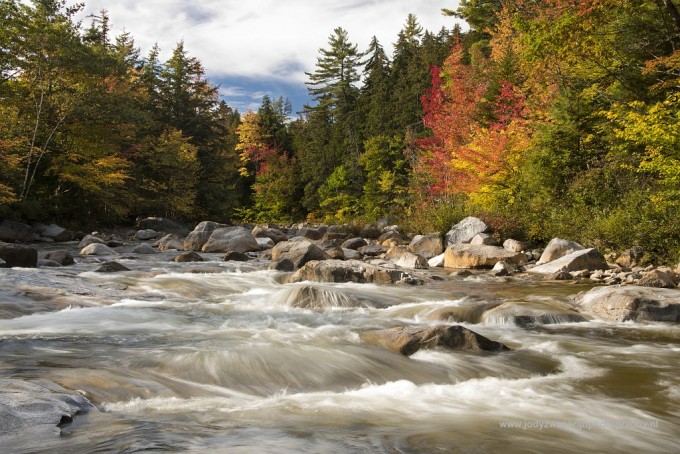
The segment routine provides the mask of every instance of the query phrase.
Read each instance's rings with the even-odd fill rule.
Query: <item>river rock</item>
[[[180,236],[185,236],[189,233],[189,229],[185,226],[167,218],[161,217],[149,217],[138,221],[137,226],[141,229],[150,229],[158,232],[171,233]]]
[[[74,265],[75,261],[71,253],[65,250],[55,250],[55,251],[42,252],[39,256],[42,259],[54,261],[58,263],[63,266]]]
[[[74,239],[74,233],[62,227],[55,224],[51,224],[44,229],[40,234],[41,236],[46,238],[50,238],[57,242],[61,242],[70,241]]]
[[[343,248],[342,248],[338,246],[333,246],[335,247],[328,247],[323,249],[329,257],[331,259],[345,260],[346,259]]]
[[[15,435],[19,437],[49,435],[59,436],[61,427],[73,421],[76,415],[84,414],[97,409],[86,398],[75,392],[67,390],[53,383],[45,381],[31,381],[3,378],[0,382],[0,425],[3,437]]]
[[[666,270],[655,269],[644,273],[637,284],[644,287],[667,288],[672,289],[676,287],[675,276],[673,272],[674,271]]]
[[[394,267],[380,266],[355,260],[342,261],[338,260],[327,260],[323,261],[312,261],[307,263],[290,277],[290,282],[314,281],[319,282],[332,282],[343,283],[347,282],[385,284],[401,283],[413,285],[421,285],[425,283],[425,278],[411,274],[405,270],[395,266]]]
[[[582,312],[608,321],[619,322],[631,321],[642,322],[655,321],[680,323],[680,291],[675,289],[652,288],[637,286],[628,286],[620,287],[598,287],[579,295],[578,303]]]
[[[180,254],[173,259],[176,263],[204,262],[204,259],[199,254],[193,251],[188,251]]]
[[[101,256],[110,255],[118,255],[114,250],[104,244],[97,243],[93,243],[80,250],[79,254],[84,256],[91,255]]]
[[[291,307],[317,310],[326,308],[341,307],[357,307],[362,304],[355,298],[343,292],[332,289],[327,289],[311,286],[295,286],[286,299],[286,304]]]
[[[17,242],[31,242],[33,239],[33,231],[31,227],[25,224],[18,222],[6,220],[0,222],[0,241],[12,243]]]
[[[512,239],[508,239],[503,242],[503,248],[510,251],[515,252],[520,252],[524,251],[528,248],[527,247],[526,243],[516,240]]]
[[[0,243],[0,258],[5,262],[4,266],[8,268],[17,267],[35,268],[37,266],[38,254],[36,249],[28,246],[16,244],[4,243]]]
[[[608,270],[608,265],[604,257],[598,250],[592,248],[575,251],[550,262],[531,268],[528,271],[535,274],[550,274],[557,273],[564,270],[565,271],[573,272],[581,270],[587,270],[591,271],[600,270]]]
[[[454,226],[446,233],[444,242],[447,247],[452,245],[469,243],[477,234],[484,233],[488,233],[492,230],[489,226],[479,219],[475,217],[467,217]]]
[[[574,309],[569,307],[560,307],[553,305],[535,302],[530,306],[525,305],[513,302],[506,302],[484,311],[481,318],[480,323],[489,324],[512,324],[523,327],[535,325],[540,325],[583,322],[587,320]]]
[[[298,241],[287,241],[278,243],[272,250],[272,260],[276,261],[285,259],[289,259],[293,262],[295,269],[299,268],[311,261],[328,260],[330,257],[321,249],[304,238]]]
[[[577,251],[584,250],[585,247],[575,242],[558,238],[554,238],[547,245],[537,263],[539,265],[550,262]]]
[[[644,250],[641,246],[636,246],[625,251],[616,259],[615,263],[623,268],[632,268],[638,265],[644,254]]]
[[[178,250],[183,250],[184,245],[184,241],[180,237],[175,234],[167,234],[156,242],[155,241],[154,246],[158,248],[159,251]]]
[[[428,260],[428,263],[429,267],[443,267],[445,262],[445,253],[442,253]]]
[[[246,253],[234,251],[230,251],[225,254],[223,258],[223,261],[231,261],[246,262],[250,260],[250,258]]]
[[[145,229],[143,230],[139,230],[135,233],[134,238],[141,241],[149,240],[157,238],[160,234],[156,231],[151,229]]]
[[[504,261],[500,261],[495,264],[491,270],[490,274],[496,277],[501,277],[510,275],[515,272],[515,267]]]
[[[419,255],[426,259],[429,259],[438,255],[442,254],[444,250],[441,235],[438,233],[431,233],[433,234],[421,235],[416,235],[412,240],[408,246],[409,251]]]
[[[397,261],[395,262],[397,266],[408,269],[428,269],[429,267],[427,260],[423,256],[407,251],[401,255]]]
[[[379,238],[377,239],[378,243],[382,244],[387,241],[392,240],[400,244],[403,243],[403,239],[401,234],[397,231],[393,230],[389,230],[381,234]],[[440,237],[440,241],[441,243],[441,239]]]
[[[457,268],[461,269],[476,268],[492,268],[498,261],[505,261],[517,265],[523,265],[526,261],[526,255],[522,253],[516,253],[497,246],[474,245],[464,244],[459,244],[450,246],[446,249],[444,266],[448,268]]]
[[[130,271],[130,269],[119,263],[114,261],[110,261],[104,263],[99,267],[94,272],[107,273],[113,273],[117,272]]]
[[[270,237],[258,238],[257,237],[255,238],[261,250],[270,249],[274,247],[276,243]]]
[[[200,251],[207,242],[212,234],[212,231],[191,231],[184,240],[183,249],[189,251]]]
[[[269,269],[272,270],[287,272],[291,272],[295,271],[295,266],[292,260],[288,259],[289,258],[284,258],[284,259],[272,261],[273,262],[269,265]]]
[[[133,248],[132,252],[138,254],[155,254],[158,252],[152,246],[147,243],[143,243],[138,245]]]
[[[344,258],[346,260],[360,260],[363,256],[356,250],[352,249],[348,249],[343,247],[342,249]]]
[[[212,221],[202,221],[194,227],[193,232],[211,232],[219,228],[223,228],[228,227],[228,225],[219,223]]]
[[[381,245],[375,244],[371,244],[359,248],[356,250],[364,256],[369,257],[376,257],[383,254],[389,250],[387,248]]]
[[[277,244],[288,239],[287,235],[278,229],[261,226],[257,226],[253,228],[251,234],[256,238],[269,238],[276,244]]]
[[[82,249],[91,244],[105,244],[104,240],[94,235],[88,234],[83,237],[78,246],[78,247]]]
[[[355,237],[357,238],[352,238],[345,241],[341,246],[342,248],[349,249],[357,250],[362,247],[366,246],[368,244],[365,239],[360,237]]]
[[[260,247],[249,229],[238,227],[233,227],[221,228],[214,230],[206,243],[201,249],[204,252],[230,252],[228,251],[244,252],[259,251]]]
[[[38,258],[37,263],[37,267],[40,268],[54,268],[61,267],[62,265],[56,261]]]
[[[365,226],[361,229],[359,236],[369,239],[375,239],[379,238],[382,232],[381,231],[376,225],[374,225],[370,224]]]
[[[474,245],[479,245],[498,246],[498,242],[491,234],[485,233],[479,233],[473,237],[469,244]]]
[[[561,270],[557,272],[551,273],[545,275],[544,280],[565,281],[574,279],[575,276],[571,273],[565,269]]]
[[[491,340],[460,325],[452,325],[448,326],[420,327],[403,326],[361,333],[360,338],[367,343],[385,348],[395,353],[409,356],[422,349],[444,348],[457,351],[479,352],[484,351],[497,352],[510,350],[504,344]]]

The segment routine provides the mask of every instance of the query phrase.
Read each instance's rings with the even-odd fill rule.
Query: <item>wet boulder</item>
[[[17,242],[32,242],[34,234],[32,228],[25,224],[18,222],[6,220],[0,222],[0,241],[12,243]]]
[[[502,261],[516,265],[523,265],[526,261],[526,254],[513,252],[500,247],[484,245],[456,244],[447,248],[445,252],[445,257],[444,266],[448,268],[468,269],[475,268],[492,268],[497,262]]]
[[[95,406],[84,397],[76,392],[67,390],[56,384],[42,380],[37,382],[5,378],[0,380],[0,425],[3,437],[9,437],[16,436],[19,441],[22,437],[31,436],[50,435],[59,436],[61,427],[73,421],[76,416],[96,410]]]
[[[575,242],[559,238],[555,238],[551,240],[543,251],[537,263],[539,265],[551,262],[577,251],[585,250],[585,247]]]
[[[295,271],[295,266],[292,260],[286,258],[284,259],[272,261],[268,268],[271,270],[286,272],[291,272]]]
[[[220,228],[213,231],[209,239],[201,249],[204,252],[227,252],[231,251],[244,252],[260,251],[260,247],[257,241],[249,229],[239,226],[233,227]]]
[[[413,253],[421,256],[427,259],[440,255],[444,250],[441,236],[438,232],[426,235],[416,235],[412,240],[408,246],[408,250]]]
[[[139,230],[135,233],[134,238],[138,240],[143,241],[154,239],[158,237],[160,234],[156,231],[152,229],[142,229],[144,230]]]
[[[234,251],[229,251],[224,255],[223,260],[224,261],[231,261],[246,262],[250,260],[250,257],[246,253]]]
[[[291,276],[290,282],[300,282],[304,281],[344,283],[348,282],[384,284],[398,284],[421,285],[425,283],[426,279],[396,266],[377,265],[355,260],[342,261],[338,260],[327,260],[323,261],[310,261]]]
[[[73,240],[75,236],[73,232],[55,224],[50,225],[45,227],[45,229],[39,234],[45,238],[50,238],[57,242],[64,242]]]
[[[293,263],[295,269],[299,268],[311,261],[320,261],[330,259],[330,256],[320,248],[306,239],[302,239],[295,241],[286,241],[278,243],[272,250],[272,260],[277,261],[288,259]]]
[[[474,217],[467,217],[451,228],[446,234],[444,238],[444,243],[447,247],[452,245],[461,244],[468,244],[477,234],[484,233],[488,233],[492,230],[488,225],[478,218]]]
[[[317,310],[326,308],[341,307],[357,307],[362,304],[355,298],[341,291],[311,286],[294,286],[287,296],[286,300],[286,304],[291,307]]]
[[[672,289],[652,288],[637,286],[627,286],[623,287],[598,287],[584,293],[579,294],[577,301],[580,311],[607,321],[620,322],[631,321],[642,322],[655,321],[680,323],[680,290]]]
[[[65,250],[55,250],[55,251],[42,252],[39,256],[42,259],[54,261],[58,263],[63,266],[74,265],[75,261],[71,253]]]
[[[261,250],[270,249],[274,247],[275,246],[275,242],[270,238],[266,237],[262,238],[257,238],[258,237],[255,238]]]
[[[511,302],[506,302],[484,311],[482,316],[480,322],[487,324],[512,324],[523,327],[527,326],[553,324],[583,322],[587,320],[573,308],[556,304],[534,302],[530,305],[522,304]]]
[[[583,270],[595,271],[596,270],[607,270],[609,267],[603,255],[597,249],[591,248],[589,249],[582,249],[563,256],[555,260],[529,269],[528,272],[536,274],[551,274],[563,271],[573,272]]]
[[[94,235],[88,234],[83,237],[78,245],[78,247],[82,249],[91,244],[105,244],[104,240]]]
[[[4,243],[0,243],[0,257],[5,263],[4,267],[10,268],[15,267],[35,268],[37,266],[38,258],[38,253],[36,249],[28,246],[16,244]]]
[[[360,334],[361,339],[367,343],[385,348],[395,353],[409,356],[422,349],[442,348],[456,351],[477,352],[494,352],[509,351],[508,347],[501,343],[491,340],[460,325],[452,325],[448,326],[422,327],[405,326],[366,332]]]

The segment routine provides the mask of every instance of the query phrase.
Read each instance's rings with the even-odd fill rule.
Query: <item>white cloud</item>
[[[441,8],[455,8],[458,1],[446,0],[349,0],[286,0],[194,0],[190,2],[179,0],[86,0],[86,13],[95,13],[102,9],[108,10],[114,34],[129,31],[145,55],[156,41],[162,49],[162,58],[167,58],[178,41],[184,40],[186,50],[203,63],[209,78],[233,76],[271,78],[300,83],[308,79],[303,72],[314,70],[319,48],[325,48],[334,28],[340,26],[348,30],[350,38],[362,51],[367,47],[371,37],[375,34],[389,52],[409,13],[414,13],[425,28],[436,32],[444,25],[450,28],[454,20],[441,16]]]

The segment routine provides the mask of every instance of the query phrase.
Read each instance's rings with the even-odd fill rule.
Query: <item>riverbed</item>
[[[450,276],[442,270],[432,272],[442,279],[423,286],[308,283],[285,284],[285,273],[268,270],[266,261],[222,262],[220,254],[202,254],[207,262],[177,264],[171,261],[176,251],[137,256],[126,245],[114,259],[133,271],[97,274],[97,258],[83,258],[70,268],[0,269],[0,378],[47,380],[84,395],[98,409],[79,416],[61,429],[61,435],[25,436],[21,432],[0,434],[2,452],[132,452],[136,451],[321,453],[552,452],[677,452],[680,430],[680,326],[666,323],[611,323],[591,319],[579,322],[561,315],[574,308],[573,296],[592,287],[584,284],[545,282],[526,276],[495,278],[482,271],[466,277]],[[407,357],[361,342],[361,332],[404,325],[433,325],[458,323],[513,349],[504,353],[481,353],[423,350]],[[300,307],[301,289],[311,287],[323,296],[321,304]],[[522,324],[511,314],[531,310],[556,315]],[[485,311],[503,304],[506,311]],[[77,255],[75,243],[67,246]]]

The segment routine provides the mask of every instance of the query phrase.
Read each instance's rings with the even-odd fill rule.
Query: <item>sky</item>
[[[191,0],[85,0],[84,15],[91,14],[104,9],[108,11],[114,36],[124,31],[130,33],[145,57],[155,42],[161,47],[161,59],[166,60],[178,42],[183,39],[186,52],[201,61],[211,82],[220,86],[220,94],[230,106],[237,108],[243,113],[250,108],[256,110],[265,94],[273,98],[288,97],[297,111],[308,101],[305,72],[313,72],[321,48],[327,48],[329,37],[338,25],[348,31],[349,37],[364,52],[374,34],[389,53],[409,13],[415,14],[423,28],[437,32],[443,27],[452,28],[456,20],[441,14],[441,8],[456,9],[458,0]],[[88,26],[88,19],[84,19],[84,26]]]

